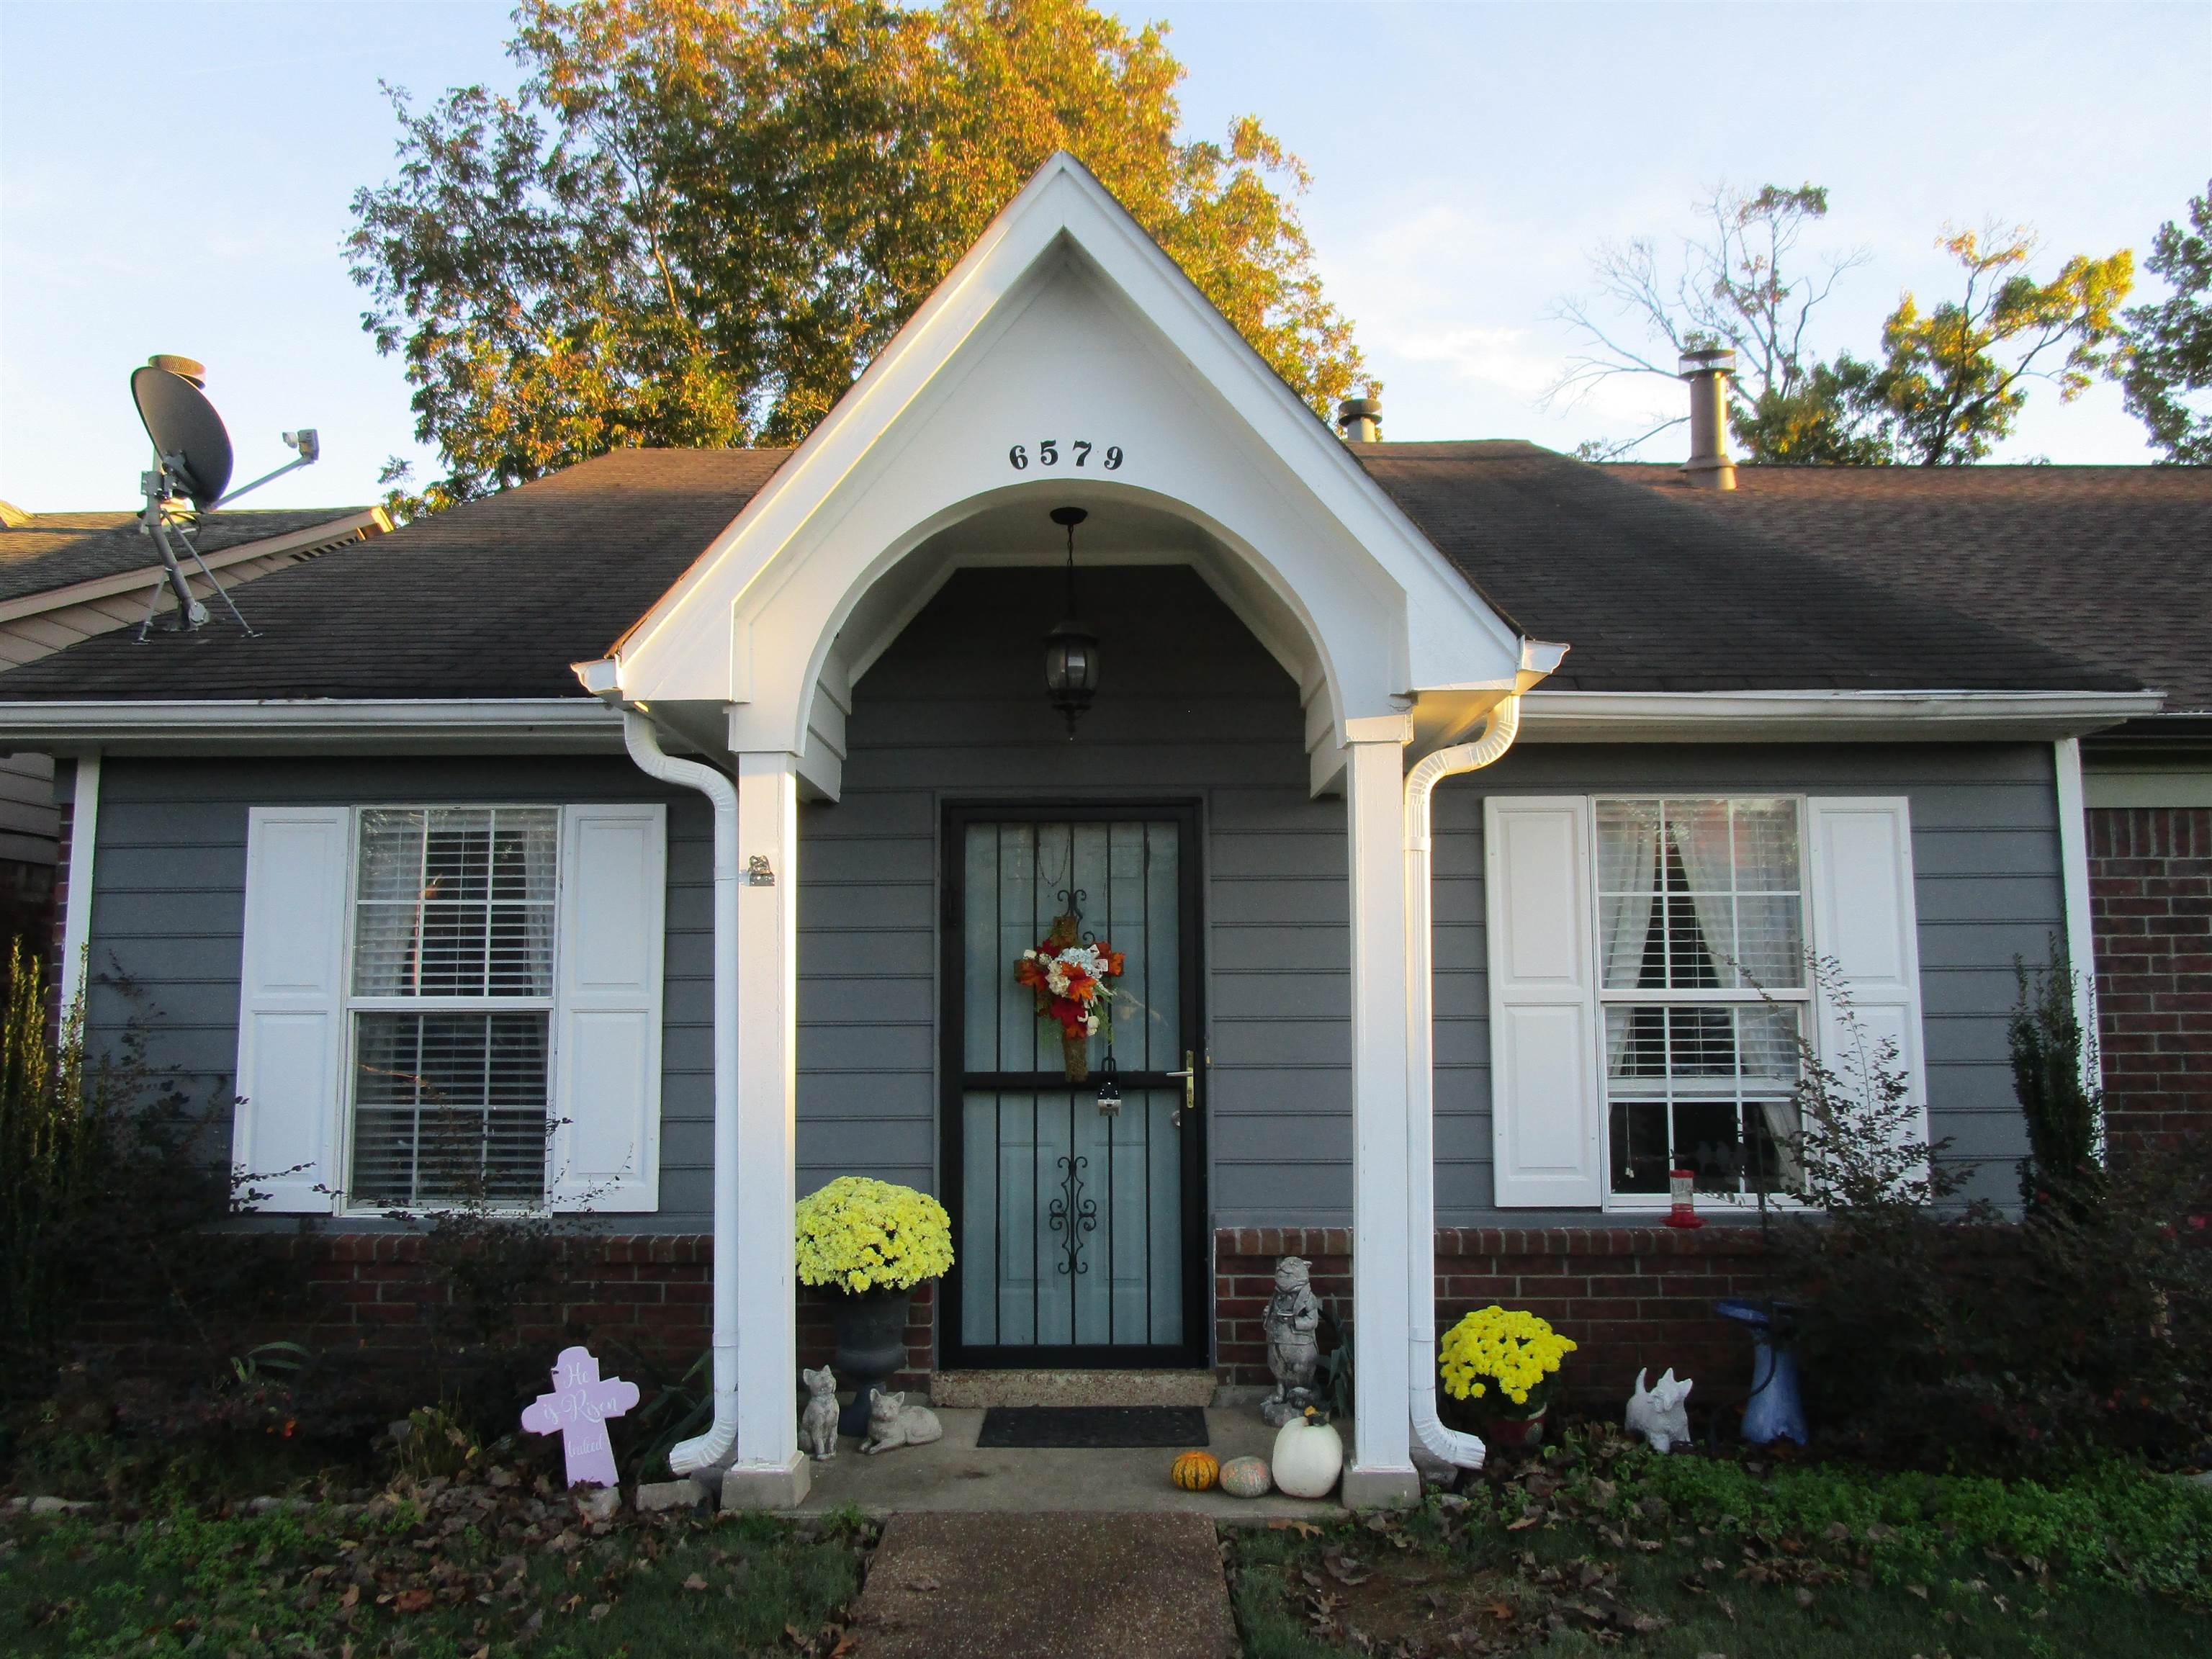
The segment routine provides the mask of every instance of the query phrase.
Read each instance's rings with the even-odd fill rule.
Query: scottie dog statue
[[[1629,1432],[1643,1436],[1654,1450],[1664,1454],[1675,1446],[1687,1447],[1692,1443],[1688,1426],[1686,1401],[1694,1384],[1692,1379],[1677,1380],[1670,1367],[1654,1387],[1645,1389],[1646,1369],[1639,1370],[1634,1390],[1626,1405],[1625,1425]]]

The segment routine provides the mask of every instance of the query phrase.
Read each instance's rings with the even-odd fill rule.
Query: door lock
[[[1186,1050],[1183,1056],[1185,1063],[1183,1069],[1165,1073],[1166,1076],[1183,1079],[1183,1105],[1171,1115],[1172,1126],[1181,1128],[1186,1113],[1194,1115],[1196,1109],[1196,1079],[1198,1069],[1194,1051]]]

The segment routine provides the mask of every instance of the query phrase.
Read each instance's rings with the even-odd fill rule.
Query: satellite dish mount
[[[185,574],[179,558],[180,548],[249,638],[259,637],[207,564],[196,543],[200,516],[320,457],[318,434],[311,428],[282,434],[297,458],[235,490],[227,489],[234,462],[230,443],[220,416],[202,392],[204,368],[191,359],[163,355],[132,373],[131,392],[154,448],[155,465],[140,477],[145,506],[140,518],[141,531],[153,538],[160,550],[165,574],[152,593],[137,637],[143,643],[153,630],[162,593],[172,592],[177,603],[175,631],[195,630],[207,623],[210,614]]]

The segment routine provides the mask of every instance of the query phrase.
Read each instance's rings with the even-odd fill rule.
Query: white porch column
[[[716,1181],[735,1182],[738,1218],[739,1368],[737,1455],[724,1483],[724,1507],[786,1508],[805,1498],[809,1468],[798,1449],[794,1400],[796,1382],[794,1191],[797,819],[797,757],[788,753],[748,753],[738,757],[739,889],[738,937],[738,1145],[733,1165],[716,1168]]]
[[[1420,1486],[1409,1455],[1407,1189],[1407,927],[1403,815],[1403,749],[1411,734],[1409,720],[1394,716],[1348,720],[1346,784],[1350,856],[1352,1077],[1354,1132],[1353,1316],[1357,1385],[1351,1462],[1344,1478],[1343,1499],[1352,1506],[1404,1504],[1417,1498]]]

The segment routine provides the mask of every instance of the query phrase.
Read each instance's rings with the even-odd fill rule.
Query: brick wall
[[[708,1347],[711,1330],[711,1236],[654,1235],[577,1238],[562,1245],[564,1259],[550,1295],[526,1302],[517,1325],[522,1341],[544,1344],[550,1358],[561,1345],[581,1341],[633,1350],[679,1376]],[[416,1235],[308,1233],[252,1242],[290,1266],[308,1291],[303,1306],[252,1338],[300,1340],[318,1350],[404,1364],[432,1334],[440,1307],[451,1300],[423,1261],[422,1239]],[[902,1387],[923,1383],[933,1367],[933,1285],[917,1288],[907,1333],[908,1367],[893,1382]],[[835,1346],[828,1297],[802,1288],[798,1317],[799,1363],[811,1366],[826,1362]],[[126,1348],[160,1364],[161,1333],[152,1328],[95,1314],[88,1336],[102,1346]]]
[[[1581,1346],[1569,1364],[1567,1395],[1583,1404],[1610,1407],[1624,1398],[1638,1368],[1698,1377],[1709,1401],[1747,1385],[1749,1346],[1741,1329],[1711,1312],[1717,1298],[1762,1293],[1755,1230],[1714,1225],[1693,1233],[1656,1228],[1438,1231],[1437,1251],[1438,1332],[1465,1312],[1496,1301],[1540,1314]],[[639,1352],[678,1375],[708,1347],[711,1316],[711,1240],[707,1235],[592,1237],[571,1240],[552,1292],[527,1304],[520,1323],[524,1340],[554,1350],[577,1340]],[[434,1284],[416,1235],[305,1234],[256,1241],[290,1265],[312,1292],[307,1307],[254,1338],[297,1338],[322,1351],[403,1363],[431,1339],[445,1289]],[[1343,1228],[1224,1229],[1215,1235],[1216,1374],[1224,1384],[1269,1384],[1261,1322],[1278,1257],[1295,1253],[1313,1261],[1315,1287],[1345,1316],[1357,1318],[1351,1291],[1351,1231]],[[907,1334],[908,1365],[895,1386],[925,1387],[933,1364],[934,1285],[917,1289]],[[803,1289],[797,1318],[800,1364],[823,1364],[834,1347],[828,1297]],[[159,1332],[111,1323],[93,1335],[158,1356]]]
[[[2212,1133],[2212,809],[2096,808],[2088,811],[2090,878],[2108,1134],[2115,1148],[2171,1146],[2185,1133]]]
[[[1537,1313],[1579,1345],[1564,1372],[1568,1397],[1589,1405],[1624,1401],[1639,1367],[1707,1380],[1706,1398],[1748,1385],[1750,1350],[1742,1329],[1711,1311],[1716,1299],[1764,1293],[1756,1232],[1751,1228],[1711,1225],[1695,1231],[1661,1228],[1439,1229],[1436,1255],[1438,1335],[1464,1313],[1495,1302]],[[1217,1374],[1224,1384],[1269,1383],[1261,1315],[1272,1290],[1273,1263],[1282,1255],[1297,1255],[1312,1261],[1315,1288],[1344,1316],[1352,1318],[1350,1230],[1342,1228],[1221,1229],[1215,1236]]]

